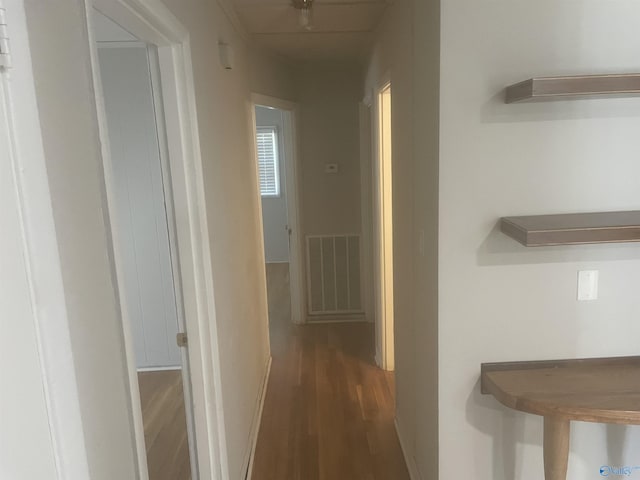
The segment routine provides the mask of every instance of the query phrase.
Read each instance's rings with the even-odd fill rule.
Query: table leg
[[[570,421],[566,419],[557,417],[544,417],[544,441],[543,445],[544,453],[544,460],[545,480],[566,480],[569,453],[570,439]]]

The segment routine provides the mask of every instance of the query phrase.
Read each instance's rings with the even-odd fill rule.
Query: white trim
[[[178,327],[180,333],[186,334],[187,328],[185,313],[183,289],[180,269],[177,228],[175,210],[175,203],[171,183],[171,172],[166,121],[162,91],[161,73],[157,46],[147,46],[151,82],[159,150],[161,162],[162,182],[165,201],[165,211],[168,230],[171,271],[174,289]],[[184,346],[180,348],[181,358],[181,365],[177,367],[182,371],[183,391],[191,472],[191,476],[194,480],[199,478],[199,468],[197,460],[195,415],[194,417],[193,394],[188,349]]]
[[[6,111],[11,158],[6,160],[12,163],[25,264],[38,347],[39,359],[56,471],[56,479],[89,478],[90,474],[78,394],[78,386],[74,362],[60,259],[39,116],[26,17],[22,1],[8,1],[5,5],[12,51],[12,69],[0,71],[0,80],[3,84],[4,98],[0,98],[0,107]]]
[[[414,456],[410,455],[408,449],[406,448],[407,444],[407,441],[404,437],[398,423],[397,418],[394,418],[394,423],[396,432],[410,477],[410,480],[422,480],[422,478],[417,467],[416,461]]]
[[[189,339],[188,358],[192,381],[198,470],[202,479],[228,479],[228,466],[215,309],[215,298],[209,236],[205,208],[205,192],[202,161],[199,142],[194,82],[188,33],[175,17],[160,1],[145,0],[85,0],[88,11],[92,5],[143,41],[157,46],[162,80],[162,94],[166,121],[171,187],[179,215],[175,215],[180,273],[183,285],[185,318]],[[140,478],[146,480],[146,453],[144,447],[144,433],[139,405],[139,394],[130,327],[125,308],[122,308],[127,362]],[[105,168],[105,179],[107,190],[107,204],[104,208],[114,215],[109,198],[113,198],[105,112],[101,95],[96,95]],[[100,92],[96,45],[91,40],[91,51],[96,92]],[[120,252],[114,251],[115,271],[122,272]]]
[[[252,94],[252,124],[251,131],[256,132],[255,106],[265,106],[281,110],[285,113],[283,133],[285,173],[285,185],[288,220],[289,227],[292,231],[290,238],[289,262],[290,266],[290,288],[292,321],[296,324],[304,324],[306,320],[305,276],[304,257],[304,237],[302,233],[302,207],[299,194],[300,190],[299,141],[297,132],[298,112],[298,104],[289,101],[259,94]],[[264,238],[261,202],[259,208],[259,231],[262,239]],[[261,239],[262,249],[264,255],[264,243]]]
[[[254,93],[252,96],[252,100],[255,106],[261,106],[274,108],[287,111],[294,111],[298,109],[298,104],[294,102],[270,96]]]
[[[368,320],[375,322],[375,314],[374,262],[373,195],[372,170],[373,166],[372,135],[372,121],[371,104],[360,103],[359,108],[360,138],[360,175],[361,197],[361,213],[362,245],[361,252],[363,277],[362,281],[363,295],[363,307]]]
[[[269,357],[266,367],[262,385],[260,398],[258,398],[251,429],[250,438],[250,448],[243,464],[247,467],[242,470],[246,472],[245,480],[252,480],[252,476],[256,450],[262,419],[270,375],[272,364],[272,358]]]
[[[136,41],[97,41],[98,49],[121,48],[144,48],[147,46],[144,42]]]
[[[258,258],[262,260],[260,263],[258,275],[264,280],[264,286],[262,298],[262,311],[269,312],[268,303],[268,297],[266,281],[267,276],[266,269],[266,257],[264,239],[264,229],[262,211],[262,199],[260,182],[259,163],[257,160],[257,125],[255,104],[249,103],[250,112],[248,112],[248,116],[250,123],[247,130],[252,133],[252,138],[250,142],[252,149],[251,155],[254,160],[254,179],[256,188],[254,190],[253,199],[258,214],[255,219],[255,227],[258,234],[257,248]],[[269,343],[268,348],[270,358],[271,354]]]
[[[101,142],[104,177],[106,192],[106,214],[107,228],[110,235],[108,239],[112,254],[111,266],[115,273],[114,283],[116,287],[121,315],[122,328],[128,377],[128,393],[130,397],[131,407],[129,413],[133,426],[132,436],[136,449],[136,465],[139,480],[145,480],[149,479],[140,396],[133,337],[131,327],[126,308],[126,290],[118,280],[123,277],[123,267],[120,260],[122,256],[119,251],[117,242],[113,241],[113,231],[116,224],[115,219],[116,210],[113,206],[113,200],[111,174],[112,169],[107,167],[111,157],[108,136],[106,113],[103,96],[97,92],[103,92],[100,74],[97,51],[98,45],[94,38],[93,17],[91,10],[91,0],[86,0],[87,24],[90,47],[94,89],[96,93],[95,98],[99,132]]]
[[[376,347],[376,351],[374,357],[375,365],[376,365],[380,368],[381,368],[382,362],[381,356],[380,352],[379,352]]]
[[[302,206],[300,192],[300,176],[301,170],[299,161],[298,108],[296,105],[292,110],[288,110],[289,115],[285,115],[284,122],[285,126],[284,131],[285,153],[290,159],[285,165],[285,179],[287,191],[287,206],[289,227],[292,231],[291,237],[290,260],[291,309],[293,322],[297,324],[304,324],[305,318],[304,274],[303,255]]]
[[[308,318],[308,324],[314,324],[312,325],[323,324],[345,324],[354,323],[359,324],[366,323],[370,323],[363,314],[359,314],[349,318],[325,318],[322,316],[314,316]],[[333,315],[328,316],[332,317]]]
[[[154,372],[171,371],[175,371],[182,370],[182,366],[168,366],[164,367],[145,367],[137,368],[137,372],[140,373]]]
[[[189,46],[188,32],[179,21],[163,3],[151,0],[94,0],[87,3],[87,8],[94,7],[100,12],[114,21],[141,40],[161,47],[166,46]]]

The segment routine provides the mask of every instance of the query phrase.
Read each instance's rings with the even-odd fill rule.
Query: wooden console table
[[[546,480],[566,480],[570,441],[570,421],[579,421],[614,424],[640,425],[640,356],[629,357],[531,362],[496,363],[482,364],[481,385],[482,393],[490,394],[507,407],[544,417],[544,468]]]

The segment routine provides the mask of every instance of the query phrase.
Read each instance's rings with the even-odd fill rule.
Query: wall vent
[[[361,265],[361,235],[313,235],[307,237],[307,274],[308,296],[308,314],[316,315],[363,314],[362,298]]]

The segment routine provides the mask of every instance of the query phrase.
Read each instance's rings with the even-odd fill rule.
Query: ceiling
[[[234,7],[242,23],[258,44],[281,55],[296,60],[336,60],[340,61],[361,59],[367,53],[373,38],[373,34],[391,0],[315,0],[313,5],[312,30],[307,32],[299,23],[300,11],[294,8],[290,0],[233,0]]]

